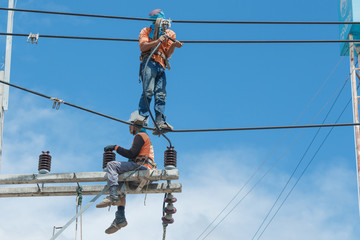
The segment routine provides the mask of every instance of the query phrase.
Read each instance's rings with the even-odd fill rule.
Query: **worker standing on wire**
[[[175,32],[165,27],[164,23],[165,15],[161,9],[155,9],[149,13],[150,18],[155,20],[150,27],[143,28],[140,33],[139,38],[139,44],[141,52],[140,76],[143,82],[144,89],[139,102],[139,111],[140,115],[138,119],[136,119],[135,124],[142,125],[147,119],[149,115],[149,110],[146,103],[144,93],[145,91],[149,105],[154,94],[155,96],[155,102],[154,106],[155,112],[155,122],[159,129],[164,132],[174,129],[170,124],[166,122],[166,118],[164,114],[165,110],[166,86],[166,77],[165,70],[166,68],[170,70],[170,66],[169,61],[176,48],[182,48],[183,43],[177,41]],[[159,43],[162,43],[157,50],[152,56],[147,65],[145,64],[148,58]],[[159,134],[155,129],[154,134]]]
[[[156,164],[154,162],[154,153],[152,144],[148,135],[147,134],[145,129],[130,125],[129,128],[131,134],[135,136],[132,145],[131,149],[125,149],[117,145],[109,145],[104,148],[105,152],[114,150],[119,154],[129,159],[129,161],[125,162],[112,161],[107,163],[106,171],[107,173],[107,178],[109,189],[109,196],[105,198],[102,202],[96,205],[97,208],[103,208],[112,205],[118,206],[118,210],[115,214],[115,218],[110,227],[105,230],[105,233],[110,234],[114,233],[121,228],[126,226],[127,222],[125,216],[125,209],[126,197],[124,190],[126,187],[124,182],[118,182],[118,175],[125,172],[137,170],[148,170],[156,168]],[[133,123],[139,113],[136,111],[131,114],[129,121]],[[118,190],[120,190],[120,195],[118,191]]]

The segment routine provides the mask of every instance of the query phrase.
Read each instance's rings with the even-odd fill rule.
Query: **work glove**
[[[104,152],[111,151],[115,150],[116,145],[109,145],[105,147],[104,148]]]

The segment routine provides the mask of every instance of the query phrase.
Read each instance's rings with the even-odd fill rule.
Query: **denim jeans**
[[[118,179],[118,175],[123,173],[126,172],[135,170],[139,169],[140,170],[145,170],[147,169],[145,166],[139,165],[134,162],[126,162],[112,161],[107,163],[106,172],[107,172],[108,184],[109,187],[116,185],[117,187],[119,184]]]
[[[155,102],[154,107],[156,124],[166,120],[166,118],[164,114],[165,110],[166,86],[166,78],[165,69],[158,63],[151,58],[144,73],[144,69],[147,58],[142,61],[140,68],[140,72],[142,81],[145,86],[145,90],[149,106],[152,98],[155,94]],[[139,112],[141,116],[148,117],[149,113],[144,97],[144,93],[142,93],[139,103]]]

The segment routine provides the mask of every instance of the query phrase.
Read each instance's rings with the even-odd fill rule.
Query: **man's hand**
[[[167,36],[165,35],[161,35],[158,39],[159,42],[163,42],[167,40]]]
[[[177,40],[172,44],[176,47],[179,48],[181,48],[183,45],[183,43]]]
[[[116,145],[109,145],[105,147],[104,148],[104,152],[111,151],[115,150]]]

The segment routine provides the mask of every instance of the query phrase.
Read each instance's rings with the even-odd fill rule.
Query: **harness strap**
[[[156,170],[157,166],[156,163],[150,158],[147,156],[140,156],[136,157],[133,161],[139,165],[142,165],[148,168],[148,169],[152,169],[155,168]]]

